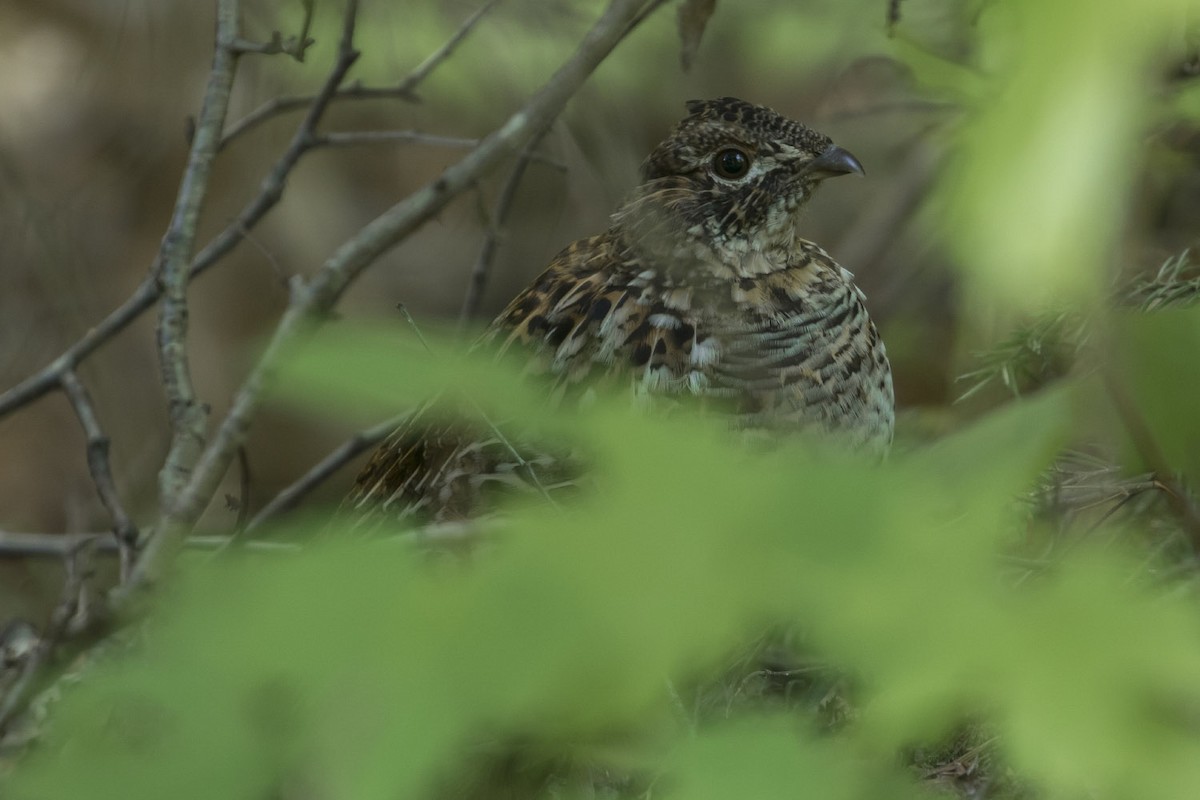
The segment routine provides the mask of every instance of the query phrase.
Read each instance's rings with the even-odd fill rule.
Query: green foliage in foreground
[[[401,540],[350,541],[327,530],[329,542],[286,556],[244,553],[186,564],[133,657],[111,659],[61,705],[49,742],[2,787],[10,798],[399,798],[502,782],[479,766],[512,751],[547,769],[522,796],[586,796],[598,790],[649,797],[753,797],[890,798],[934,796],[912,778],[901,755],[912,747],[935,743],[968,719],[986,724],[1008,765],[1046,797],[1191,798],[1200,784],[1200,738],[1192,719],[1200,694],[1200,608],[1193,596],[1154,585],[1144,565],[1118,548],[1080,548],[1024,583],[1013,582],[998,555],[1018,545],[1031,523],[1013,500],[1032,484],[1069,436],[1080,409],[1101,401],[1086,383],[1040,392],[925,450],[875,466],[788,443],[764,453],[741,446],[712,419],[650,417],[602,402],[587,411],[550,415],[533,390],[490,362],[429,357],[419,344],[399,348],[393,334],[323,336],[285,372],[293,397],[316,407],[351,404],[367,413],[443,389],[510,426],[532,424],[576,444],[594,467],[593,487],[562,508],[517,508],[491,544],[468,561],[422,558]],[[814,718],[794,710],[694,713],[692,704],[769,625],[802,630],[807,649],[853,680],[855,711],[836,733],[820,733]]]

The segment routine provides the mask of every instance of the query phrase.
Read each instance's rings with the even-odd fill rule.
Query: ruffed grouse
[[[729,97],[688,103],[688,114],[643,163],[641,184],[613,216],[607,232],[570,244],[492,323],[479,345],[525,352],[532,370],[550,383],[555,403],[581,395],[591,386],[625,387],[638,396],[699,396],[729,410],[735,428],[813,432],[857,450],[882,455],[891,443],[894,415],[892,377],[884,346],[849,272],[796,231],[801,210],[823,178],[863,171],[857,159],[822,135],[767,108]],[[472,517],[487,508],[488,486],[530,483],[529,469],[562,469],[553,456],[516,455],[508,439],[482,425],[433,423],[418,416],[392,434],[360,474],[345,505],[366,512],[440,520]]]

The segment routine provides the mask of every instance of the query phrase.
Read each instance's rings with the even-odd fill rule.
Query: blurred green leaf
[[[1158,55],[1182,18],[1188,0],[1107,3],[1100,14],[1092,2],[1022,0],[988,6],[980,18],[980,67],[992,76],[990,90],[979,94],[958,137],[957,146],[926,219],[931,228],[946,239],[965,268],[975,294],[1017,309],[1041,309],[1051,302],[1069,300],[1091,303],[1099,299],[1109,282],[1105,272],[1115,245],[1128,188],[1140,161],[1139,141],[1147,110],[1144,84]]]
[[[1173,112],[1194,121],[1200,121],[1200,84],[1193,80],[1184,84],[1171,97],[1170,107]]]
[[[685,72],[689,69],[701,42],[706,26],[716,7],[716,0],[685,0],[678,6],[677,19],[679,30],[681,67]]]
[[[506,365],[475,355],[459,358],[445,341],[397,343],[396,334],[342,330],[320,335],[281,372],[287,390],[326,410],[348,401],[388,406],[446,390],[517,420],[542,419],[544,430],[589,452],[589,488],[562,507],[512,510],[498,542],[468,562],[422,561],[396,541],[348,542],[272,559],[248,553],[190,564],[132,656],[98,667],[65,703],[47,745],[5,785],[6,797],[255,797],[273,793],[362,798],[414,797],[470,777],[484,755],[526,748],[556,763],[588,763],[615,739],[625,744],[619,768],[682,796],[794,794],[798,786],[831,797],[903,796],[912,791],[891,767],[898,749],[943,735],[970,715],[995,724],[1014,766],[1052,793],[1183,799],[1194,784],[1200,736],[1188,722],[1200,657],[1195,601],[1165,598],[1129,583],[1137,565],[1117,553],[1071,561],[1026,586],[1005,581],[996,556],[1022,519],[1014,499],[1045,466],[1070,426],[1075,396],[1070,387],[1034,395],[911,457],[874,465],[797,441],[760,452],[743,446],[716,420],[636,413],[625,398],[599,398],[587,410],[552,410]],[[836,740],[813,740],[770,718],[713,730],[681,716],[672,683],[718,681],[730,659],[771,622],[802,628],[813,649],[857,683],[854,716]],[[333,521],[324,536],[336,543],[341,523]]]
[[[837,560],[801,556],[802,571],[795,584],[802,609],[795,614],[817,635],[821,650],[850,665],[867,684],[868,712],[862,719],[864,736],[896,748],[914,739],[945,734],[979,698],[980,677],[1007,658],[995,652],[995,633],[1004,627],[1003,595],[996,568],[996,552],[1013,527],[1015,497],[1052,458],[1065,433],[1071,394],[1059,390],[1007,408],[884,473],[845,474],[842,486],[819,486],[792,513],[817,518],[813,537],[824,550],[840,544]]]
[[[972,103],[984,96],[988,87],[985,77],[970,68],[933,52],[914,38],[898,33],[894,38],[892,46],[894,55],[912,71],[913,79],[924,92],[963,103]]]
[[[511,367],[496,361],[491,351],[466,352],[459,337],[424,337],[409,328],[356,329],[344,327],[322,331],[280,364],[278,392],[287,399],[320,412],[335,404],[339,411],[370,421],[406,408],[420,406],[434,399],[448,407],[473,408],[506,418],[537,419],[546,403],[545,393],[521,378]]]
[[[1200,374],[1197,370],[1196,358],[1200,350],[1200,307],[1177,309],[1161,309],[1151,313],[1127,314],[1118,319],[1119,377],[1122,387],[1126,387],[1146,430],[1171,466],[1194,478],[1200,475],[1200,416],[1196,413],[1200,398]]]
[[[998,709],[1005,745],[1017,766],[1054,792],[1070,796],[1082,785],[1104,786],[1105,797],[1190,797],[1200,783],[1200,740],[1193,720],[1200,693],[1195,677],[1200,669],[1200,635],[1194,603],[1155,594],[1131,583],[1131,564],[1109,556],[1091,554],[1065,563],[1054,579],[1014,595],[1011,616],[995,642],[997,663],[1009,662],[1010,670],[991,670],[991,704]]]
[[[723,726],[686,742],[672,758],[672,772],[662,781],[665,797],[680,797],[692,800],[724,800],[731,797],[774,798],[812,797],[827,800],[849,800],[887,797],[896,800],[936,795],[923,793],[896,774],[889,774],[886,767],[865,765],[846,748],[831,740],[801,735],[794,720],[767,717]]]

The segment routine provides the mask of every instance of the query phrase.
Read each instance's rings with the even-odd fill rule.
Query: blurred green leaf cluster
[[[951,245],[973,293],[1012,308],[1032,310],[1066,302],[1093,303],[1102,298],[1114,274],[1114,257],[1130,198],[1130,188],[1144,158],[1143,143],[1149,124],[1172,108],[1185,114],[1195,89],[1163,94],[1152,89],[1171,66],[1187,58],[1185,30],[1198,9],[1192,0],[1092,3],[1018,1],[984,4],[975,15],[976,34],[968,55],[950,58],[902,38],[897,53],[930,90],[952,97],[967,114],[951,136],[952,158],[933,203],[926,209],[928,228]]]
[[[562,507],[514,509],[490,546],[470,559],[424,559],[398,539],[347,542],[334,521],[321,540],[294,556],[244,554],[189,563],[135,655],[95,669],[86,688],[65,701],[43,750],[10,779],[5,797],[377,797],[542,795],[688,797],[747,796],[898,797],[930,796],[896,759],[906,747],[938,741],[972,718],[986,720],[1011,768],[1049,796],[1185,798],[1200,784],[1200,736],[1191,720],[1200,695],[1200,628],[1195,597],[1154,587],[1130,551],[1084,547],[1024,584],[1008,580],[999,556],[1026,522],[1016,502],[1071,434],[1074,408],[1089,396],[1070,385],[1009,407],[922,451],[877,466],[790,442],[768,452],[746,450],[714,419],[647,417],[615,399],[572,414],[548,414],[533,390],[500,365],[385,333],[324,333],[287,365],[283,379],[293,398],[314,408],[357,406],[365,413],[434,395],[471,397],[487,414],[574,442],[596,471],[590,489]],[[779,710],[696,714],[693,703],[766,628],[781,625],[802,629],[807,648],[852,681],[854,712],[835,734],[822,735],[815,718]],[[515,778],[498,767],[515,759],[525,765]]]

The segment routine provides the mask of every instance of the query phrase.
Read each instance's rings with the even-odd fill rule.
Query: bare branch
[[[54,558],[62,559],[89,545],[94,555],[117,556],[119,551],[112,537],[105,532],[67,534],[17,532],[0,530],[0,559]],[[499,527],[495,518],[457,522],[437,523],[379,538],[379,542],[393,542],[405,544],[423,544],[456,543],[472,540]],[[305,548],[303,543],[276,541],[264,538],[249,538],[238,535],[191,535],[184,540],[183,547],[188,550],[201,551],[221,551],[235,547],[242,551],[270,553],[275,552],[295,552]]]
[[[186,482],[205,440],[207,410],[199,403],[193,386],[187,354],[187,279],[195,241],[196,227],[228,107],[238,54],[232,44],[237,40],[240,13],[239,0],[218,0],[216,47],[203,102],[170,224],[163,240],[156,267],[163,294],[157,333],[161,371],[169,408],[171,439],[166,459],[159,478],[160,500],[165,507],[171,505]]]
[[[395,86],[385,87],[367,87],[357,83],[340,89],[333,98],[339,100],[348,99],[398,99],[409,102],[421,102],[416,89],[457,47],[483,17],[500,0],[490,0],[475,12],[456,30],[452,36]],[[317,96],[283,96],[266,102],[229,127],[222,138],[220,147],[224,148],[235,139],[268,120],[282,113],[310,106]]]
[[[299,35],[284,38],[279,30],[273,31],[270,41],[263,43],[250,41],[238,37],[231,42],[231,46],[236,52],[244,54],[262,54],[266,55],[285,54],[299,62],[303,62],[308,48],[316,41],[309,36],[314,14],[315,0],[302,0],[305,14]]]
[[[163,517],[141,555],[132,576],[120,593],[122,597],[157,578],[170,562],[171,557],[212,498],[248,428],[280,358],[307,331],[332,309],[348,286],[381,255],[448,205],[459,193],[473,185],[478,177],[546,127],[591,73],[629,31],[631,23],[645,6],[645,0],[613,0],[570,58],[533,97],[529,102],[461,161],[447,169],[437,180],[417,191],[368,224],[358,235],[341,245],[310,280],[292,279],[292,298],[266,350],[234,398],[230,410],[200,458],[178,501],[163,509]]]
[[[315,43],[315,39],[307,38],[302,41],[294,37],[289,37],[285,40],[279,31],[274,31],[270,40],[264,42],[260,42],[239,38],[234,40],[230,45],[233,51],[240,55],[272,55],[285,54],[301,62],[308,47]]]
[[[237,516],[234,528],[239,535],[245,529],[245,525],[248,519],[249,509],[251,502],[252,476],[248,454],[244,446],[240,446],[237,451],[240,477],[239,486],[239,495],[237,499]]]
[[[331,146],[336,147],[399,142],[421,144],[451,148],[471,149],[479,146],[481,140],[473,138],[438,135],[411,130],[395,130],[393,131],[369,131],[335,132],[317,135],[314,139],[313,146]],[[527,162],[533,162],[548,166],[560,171],[566,171],[566,165],[544,154],[525,148],[521,156]]]
[[[409,416],[404,414],[359,432],[331,452],[296,481],[280,492],[255,515],[245,527],[245,531],[251,531],[296,507],[305,497],[347,463],[362,453],[373,448]]]
[[[448,58],[482,18],[494,7],[498,4],[499,0],[488,0],[480,8],[464,21],[451,37],[434,52],[416,67],[399,85],[398,90],[414,93],[417,87],[432,73],[434,69]]]
[[[188,280],[193,280],[230,253],[279,201],[288,177],[302,156],[314,147],[315,129],[328,107],[329,86],[337,88],[358,56],[358,52],[341,50],[321,92],[305,100],[311,107],[289,144],[263,180],[258,193],[242,210],[232,222],[197,254],[189,269]],[[38,399],[59,386],[63,373],[74,368],[93,352],[153,306],[163,293],[153,270],[124,303],[86,333],[46,367],[0,395],[0,418]]]
[[[109,532],[96,532],[72,534],[20,532],[0,530],[0,559],[10,558],[15,559],[46,558],[63,559],[78,551],[85,546],[89,546],[94,554],[110,557],[120,555],[120,549]],[[183,545],[189,550],[217,550],[233,545],[235,536],[190,536]],[[236,543],[240,549],[271,551],[296,550],[299,545],[261,540],[239,539]]]
[[[49,557],[62,558],[90,542],[94,542],[98,552],[119,553],[119,545],[109,532],[96,532],[72,534],[19,532],[0,530],[0,558],[5,557],[23,558],[28,557]]]
[[[61,376],[67,371],[73,369],[88,355],[152,306],[161,293],[156,284],[155,277],[152,273],[142,282],[129,299],[100,323],[90,329],[77,341],[46,367],[0,395],[0,418],[25,406],[61,385]]]
[[[110,439],[102,430],[91,399],[85,387],[72,369],[62,374],[62,386],[84,430],[87,440],[87,460],[91,476],[101,500],[113,519],[113,530],[121,550],[121,573],[123,578],[132,566],[133,554],[137,547],[138,531],[124,507],[116,490],[109,457]]]
[[[280,194],[288,171],[303,152],[311,148],[317,123],[324,113],[348,71],[360,54],[353,46],[358,4],[357,0],[349,0],[344,17],[342,36],[335,65],[284,155],[277,164],[272,176],[277,178],[275,195]],[[119,602],[144,583],[148,564],[156,565],[167,558],[164,554],[163,542],[177,548],[180,536],[163,532],[174,527],[173,521],[181,516],[188,520],[187,528],[194,523],[199,514],[211,499],[221,475],[212,478],[211,466],[205,472],[208,491],[201,503],[194,491],[188,496],[193,499],[181,507],[176,503],[163,502],[158,523],[131,576],[114,597],[114,601]],[[241,442],[240,436],[226,455],[230,458]],[[223,443],[229,443],[229,431],[220,438]],[[300,283],[300,278],[293,278],[291,283],[293,287]],[[249,380],[253,381],[260,370],[255,369]],[[174,500],[184,500],[182,496],[174,496]],[[261,384],[261,375],[256,381]]]
[[[316,41],[309,36],[314,16],[315,6],[315,0],[300,0],[304,10],[304,16],[300,31],[298,35],[289,39],[285,44],[291,48],[291,55],[299,62],[303,62],[308,47]]]
[[[220,149],[224,149],[234,140],[266,121],[280,114],[310,107],[316,100],[317,95],[301,95],[276,97],[264,103],[229,127],[222,138]],[[401,90],[397,87],[366,87],[356,82],[340,89],[334,95],[334,100],[355,99],[398,99],[415,102],[419,99],[415,94]]]
[[[533,137],[523,149],[501,190],[489,220],[481,249],[471,273],[459,318],[460,327],[464,326],[477,312],[482,297],[517,188],[523,178],[529,163],[534,158],[534,151],[549,130],[548,126]]]
[[[437,135],[411,130],[395,130],[391,131],[371,131],[335,132],[318,135],[314,143],[321,146],[353,146],[364,144],[407,142],[452,148],[470,149],[479,145],[479,139]]]
[[[221,536],[189,536],[185,542],[185,547],[190,550],[211,551],[219,552],[234,547],[243,552],[276,553],[293,553],[302,550],[304,546],[298,543],[263,540],[250,540],[237,536]]]
[[[312,311],[323,313],[334,305],[351,282],[376,258],[440,211],[459,193],[473,185],[480,175],[522,146],[554,118],[591,72],[622,38],[629,22],[644,3],[640,0],[614,0],[571,57],[527,104],[462,160],[449,168],[437,179],[411,195],[368,224],[357,236],[343,244],[330,258],[304,289],[304,301]]]
[[[91,563],[91,550],[88,541],[82,541],[76,549],[66,554],[64,562],[66,575],[60,599],[42,636],[22,666],[20,675],[0,701],[0,734],[3,734],[8,725],[23,707],[36,679],[61,641],[69,634],[76,632],[91,620],[85,618],[89,607],[87,601],[87,584],[92,576]]]

